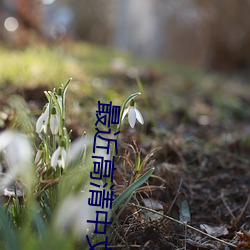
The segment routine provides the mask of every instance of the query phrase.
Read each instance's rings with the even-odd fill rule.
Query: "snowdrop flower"
[[[92,219],[96,217],[95,211],[98,210],[88,205],[89,192],[87,190],[78,195],[70,195],[64,200],[62,204],[59,208],[56,214],[55,219],[55,223],[56,229],[58,229],[62,232],[67,233],[71,232],[80,239],[86,239],[86,234],[90,235],[94,229],[93,225],[87,222],[87,220]]]
[[[21,177],[27,186],[30,186],[33,180],[32,163],[32,158],[33,154],[31,144],[27,137],[23,134],[15,132],[8,130],[0,133],[0,152],[2,152],[8,168],[5,176],[3,180],[1,179],[1,188],[7,185],[11,182],[18,177]]]
[[[45,134],[47,131],[47,127],[49,116],[49,104],[47,104],[44,109],[42,114],[41,115],[38,119],[36,125],[36,132],[39,133],[43,131]]]
[[[134,128],[136,120],[137,120],[142,124],[144,124],[144,120],[141,113],[140,112],[135,106],[134,100],[133,98],[130,102],[130,106],[124,110],[123,117],[122,115],[122,120],[124,119],[127,114],[128,114],[128,120],[131,127]]]
[[[58,134],[60,122],[59,121],[58,113],[55,107],[53,107],[51,112],[50,121],[50,129],[52,134],[54,135]]]
[[[92,220],[96,218],[96,212],[101,210],[100,208],[88,205],[88,201],[90,197],[90,193],[89,190],[95,190],[99,191],[101,189],[92,185],[85,185],[79,194],[71,194],[63,200],[62,204],[59,206],[55,216],[54,224],[59,231],[66,233],[71,233],[75,235],[78,239],[82,240],[86,239],[86,235],[92,235],[95,228],[94,224],[86,222],[88,220]],[[109,213],[108,214],[108,218],[110,221],[111,210],[105,207],[102,211]],[[100,215],[99,220],[104,221],[104,217]],[[98,183],[98,184],[102,185],[102,182]]]
[[[66,164],[67,158],[67,153],[64,147],[63,143],[62,142],[54,152],[52,155],[51,160],[51,165],[55,170],[56,166],[58,166],[63,169],[64,169]]]

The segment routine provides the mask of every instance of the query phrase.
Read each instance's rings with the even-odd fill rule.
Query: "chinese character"
[[[111,124],[119,124],[120,114],[120,106],[117,106],[113,105],[112,110],[112,115]]]
[[[117,140],[115,139],[111,139],[105,138],[97,134],[101,133],[105,134],[109,134],[111,133],[111,129],[108,130],[110,131],[101,131],[97,128],[94,128],[98,131],[97,132],[94,137],[93,152],[94,154],[95,152],[95,148],[100,148],[107,149],[107,154],[109,154],[110,143],[113,142],[111,141],[115,142],[115,146],[116,154],[118,153],[117,144]],[[96,137],[97,137],[103,140],[108,142],[107,146],[96,146]],[[119,131],[115,133],[114,132],[114,136],[115,136],[121,132]]]
[[[111,182],[113,182],[113,178],[114,170],[116,170],[115,166],[114,165],[115,158],[114,155],[112,160],[104,160],[104,157],[100,156],[92,156],[92,158],[96,159],[100,159],[100,161],[93,161],[94,165],[94,167],[93,172],[90,172],[90,176],[92,180],[93,179],[102,180],[104,176],[106,178],[111,178]],[[99,176],[93,176],[93,174],[97,175]]]
[[[98,101],[98,111],[96,111],[96,114],[97,120],[95,124],[96,127],[99,122],[104,125],[110,127],[110,123],[113,124],[119,124],[120,112],[120,106],[112,106],[112,101],[108,104],[100,103],[100,101]],[[112,110],[111,108],[112,107]]]
[[[90,247],[89,250],[95,250],[95,247],[102,244],[105,244],[105,249],[103,250],[111,250],[111,248],[108,248],[107,244],[108,240],[108,239],[107,235],[106,238],[104,242],[101,242],[96,244],[92,246],[90,242],[89,237],[90,236],[86,235],[87,241]]]
[[[97,120],[95,124],[96,127],[99,121],[100,122],[104,125],[108,125],[107,126],[110,127],[110,119],[112,102],[110,102],[110,104],[99,103],[101,102],[99,100],[98,103],[98,111],[96,111],[96,114]],[[105,114],[102,116],[100,115]],[[108,124],[107,123],[108,121]]]
[[[106,211],[96,211],[96,220],[87,220],[88,223],[95,223],[95,229],[94,233],[101,234],[106,234],[107,225],[110,224],[112,224],[112,222],[108,222],[108,212]],[[104,231],[98,231],[98,224],[100,224],[104,225],[103,230]],[[99,219],[99,215],[104,215],[104,221],[97,220]]]
[[[90,193],[91,191],[91,198],[88,199],[88,204],[91,206],[101,206],[103,210],[105,206],[105,208],[113,209],[112,208],[112,203],[114,200],[113,196],[113,192],[111,189],[113,189],[114,185],[111,186],[110,189],[112,191],[106,191],[105,189],[107,185],[107,182],[103,187],[103,191],[99,190],[89,190]],[[91,182],[90,184],[96,187],[100,187],[101,186],[94,183]],[[105,195],[106,193],[106,197]]]

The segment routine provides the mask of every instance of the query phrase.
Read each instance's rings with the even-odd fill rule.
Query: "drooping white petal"
[[[130,109],[128,113],[128,120],[131,127],[134,128],[136,120],[136,115],[135,108],[134,107],[130,107]]]
[[[36,123],[36,132],[39,133],[42,131],[42,127],[44,122],[44,113],[42,113],[40,117],[38,119]]]
[[[122,116],[122,120],[124,119],[127,114],[128,114],[128,120],[131,127],[134,128],[136,122],[136,118],[141,124],[144,124],[144,120],[142,115],[138,109],[137,110],[134,102],[134,100],[131,100],[130,103],[129,107],[125,109],[123,114]]]
[[[56,168],[57,164],[59,167],[64,169],[66,164],[67,158],[67,153],[65,149],[63,148],[65,147],[59,146],[52,155],[51,160],[51,166],[54,168]]]
[[[46,134],[47,132],[47,127],[48,123],[45,121],[44,120],[41,130],[42,131]]]
[[[141,113],[140,112],[140,111],[135,108],[136,118],[141,124],[144,124],[144,120]]]
[[[122,121],[124,119],[129,110],[129,108],[126,108],[123,113],[122,117]]]
[[[65,163],[64,159],[60,157],[58,160],[58,167],[64,169],[65,167]]]
[[[51,133],[54,135],[58,134],[59,128],[59,123],[58,116],[56,114],[52,114],[50,118],[50,125]]]
[[[67,158],[67,154],[65,149],[63,148],[62,147],[61,153],[60,157],[61,156],[60,162],[59,160],[58,162],[59,168],[60,166],[63,170],[64,169],[66,164]]]
[[[61,153],[61,147],[59,146],[54,152],[52,155],[51,160],[51,165],[54,169],[56,167],[58,163],[58,159]]]
[[[45,134],[47,130],[47,126],[49,115],[49,106],[48,104],[45,110],[40,116],[37,121],[36,126],[36,132],[39,133],[42,131],[44,131]]]

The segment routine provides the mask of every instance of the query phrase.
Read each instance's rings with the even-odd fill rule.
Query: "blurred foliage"
[[[99,44],[111,46],[120,46],[146,58],[151,55],[177,62],[202,66],[224,71],[246,70],[250,63],[250,52],[248,44],[250,40],[249,15],[250,6],[248,0],[239,1],[235,0],[212,0],[208,2],[197,0],[189,0],[184,3],[173,0],[147,0],[145,5],[142,1],[125,1],[127,2],[108,0],[104,3],[98,0],[94,2],[90,0],[56,1],[50,5],[43,5],[42,1],[22,0],[14,0],[12,1],[0,1],[0,20],[3,24],[6,17],[13,16],[18,19],[19,27],[15,32],[8,32],[4,27],[0,28],[0,39],[15,48],[21,48],[26,45],[43,41],[49,42],[62,40],[77,39]],[[65,34],[58,38],[52,35],[52,27],[57,28],[60,34],[60,24],[65,30]],[[122,45],[116,44],[121,38],[119,34],[124,34]],[[157,52],[150,51],[150,41]],[[60,15],[55,11],[61,8],[64,10]],[[55,19],[60,19],[59,23],[55,23]],[[149,12],[147,6],[151,7]],[[139,22],[142,18],[144,21]]]
[[[25,86],[48,84],[54,85],[58,82],[62,82],[71,77],[75,80],[84,81],[89,77],[107,72],[110,68],[112,60],[115,56],[123,56],[118,52],[108,50],[85,43],[67,43],[59,46],[45,46],[47,45],[30,46],[23,49],[14,50],[1,45],[0,50],[1,59],[0,66],[0,84],[8,83]],[[130,59],[128,55],[123,54],[124,60]]]

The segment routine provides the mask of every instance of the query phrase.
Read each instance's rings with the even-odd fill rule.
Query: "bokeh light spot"
[[[16,18],[12,17],[9,17],[5,19],[4,24],[5,29],[10,32],[13,32],[17,30],[19,23],[18,25],[18,20]]]
[[[41,4],[48,5],[52,4],[55,0],[42,0],[41,2],[43,3]]]

